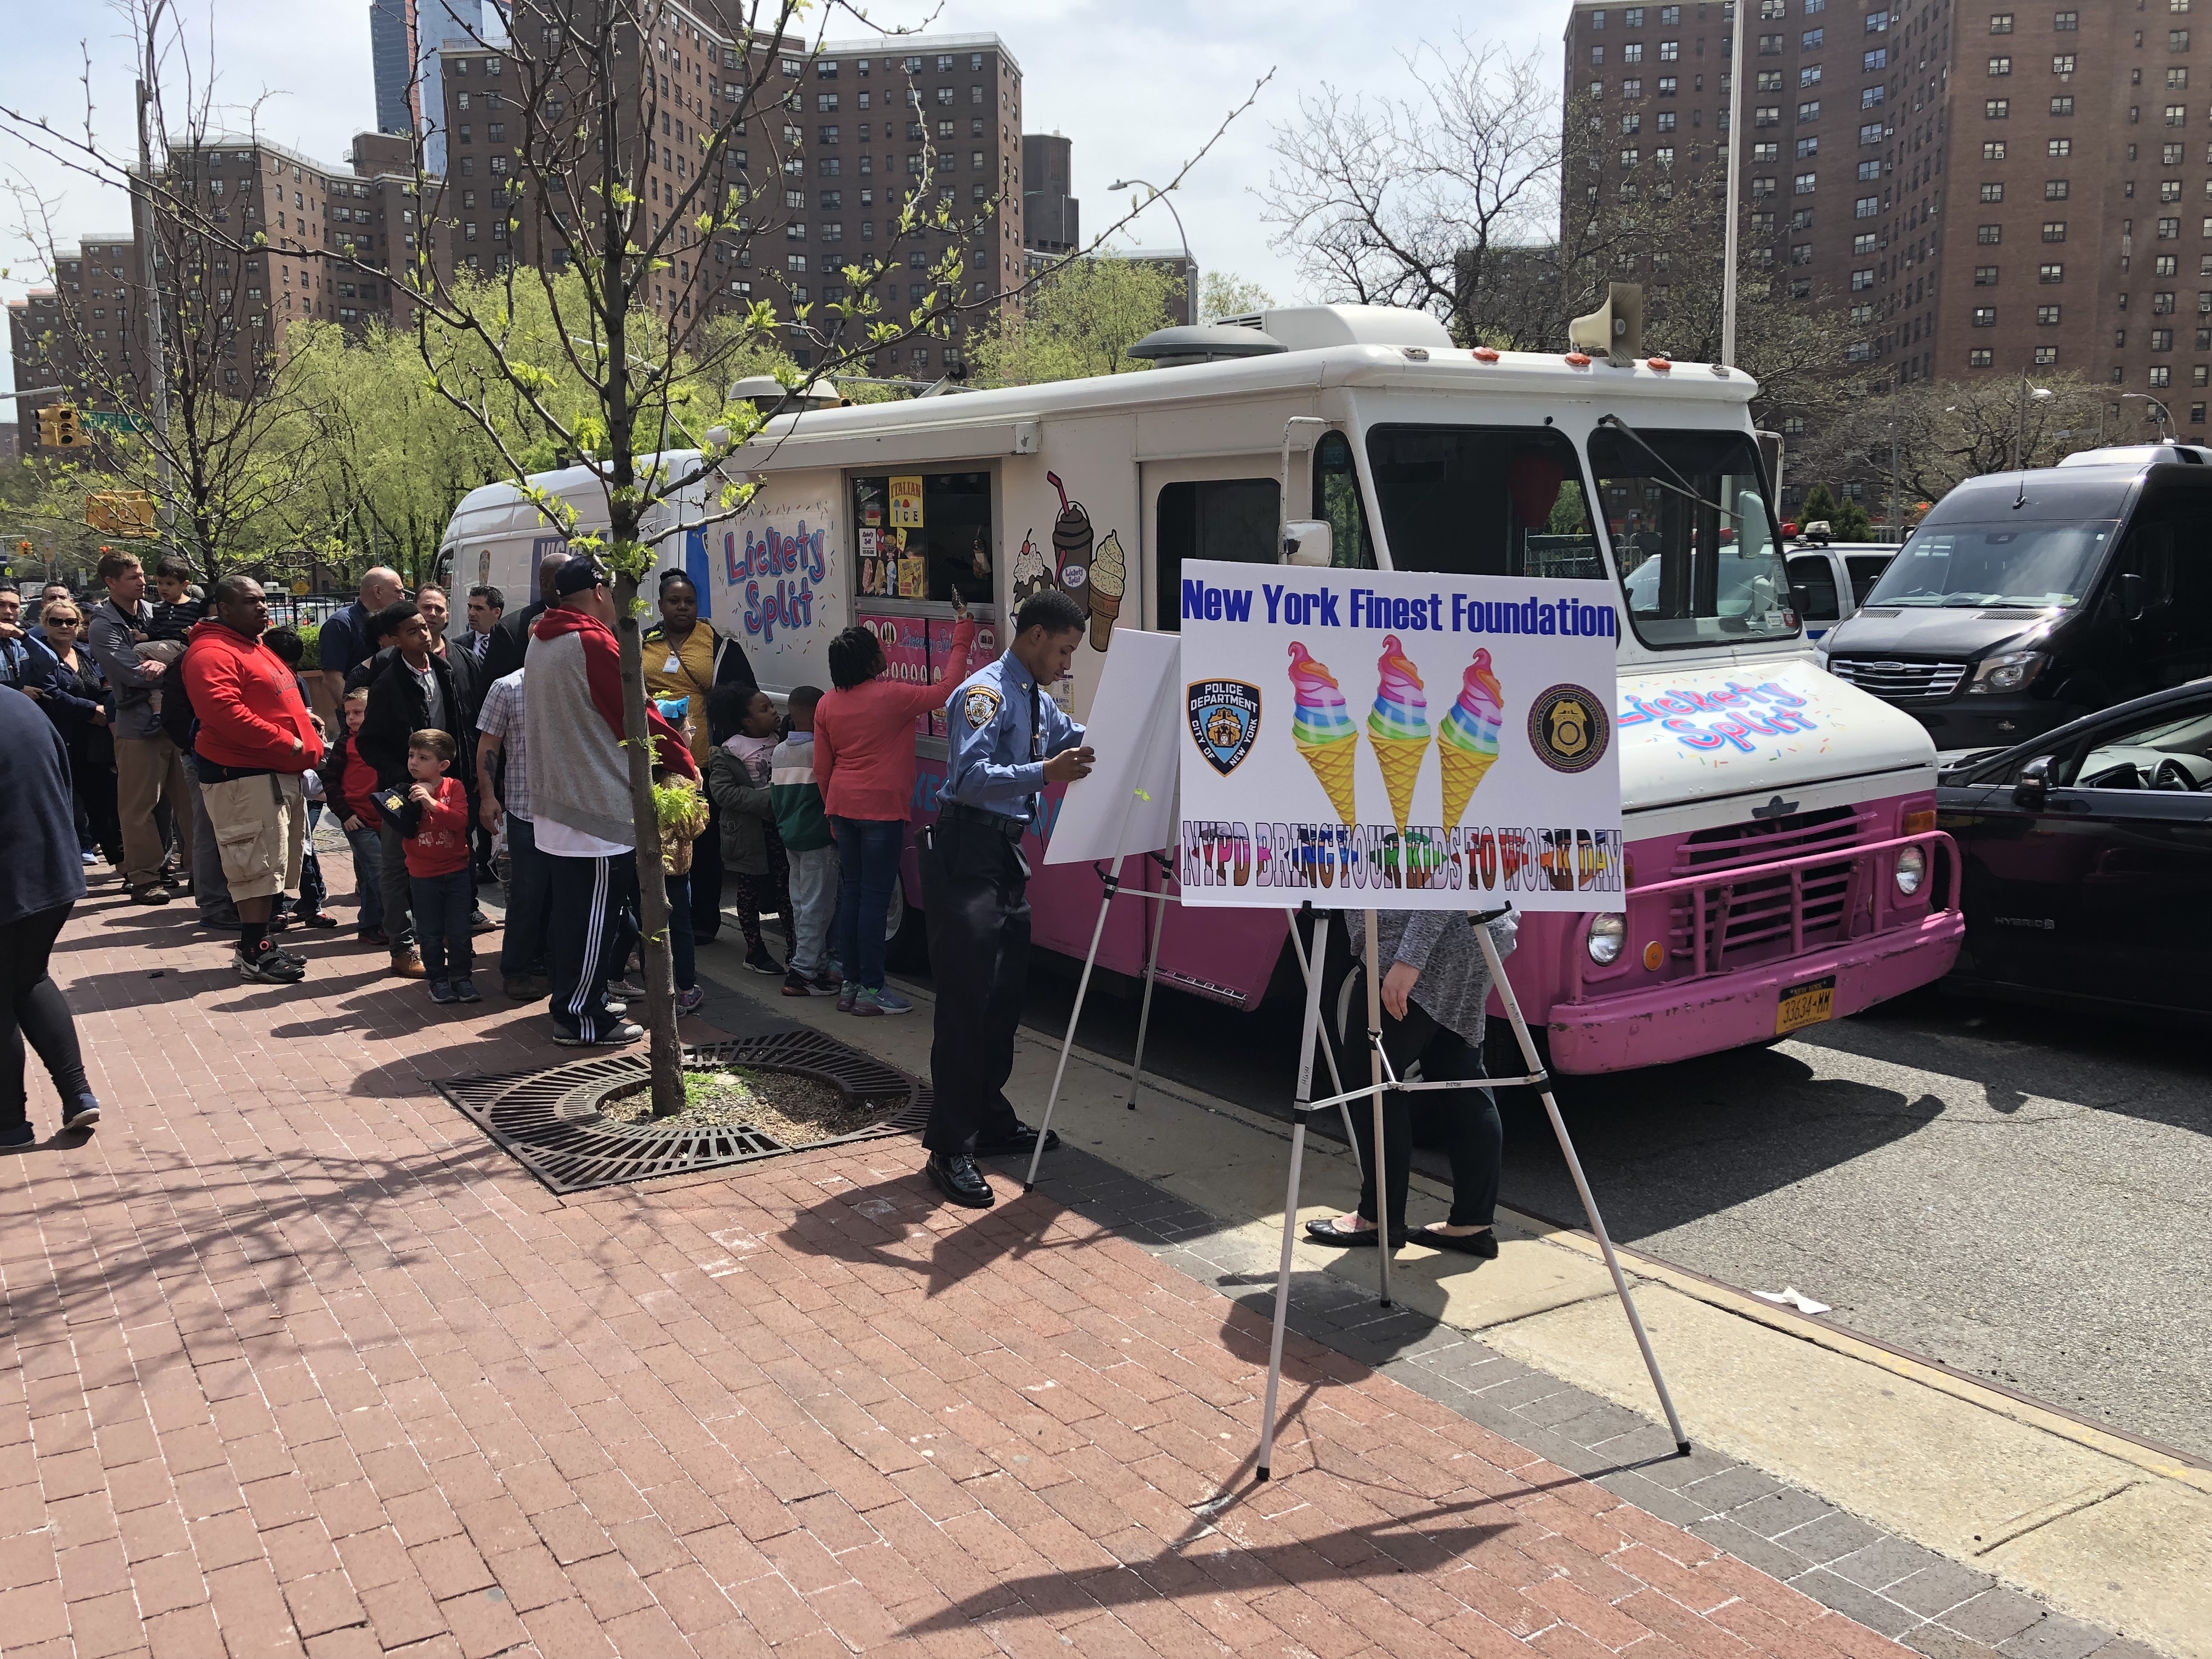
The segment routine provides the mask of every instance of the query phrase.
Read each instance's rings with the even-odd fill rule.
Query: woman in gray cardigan
[[[1393,1074],[1402,1079],[1417,1061],[1424,1081],[1481,1078],[1486,1003],[1492,983],[1470,919],[1456,912],[1388,912],[1378,917],[1378,961],[1388,963],[1382,986],[1383,1049]],[[1498,1253],[1492,1225],[1499,1179],[1503,1128],[1493,1095],[1485,1088],[1431,1094],[1443,1113],[1455,1194],[1449,1218],[1408,1235],[1406,1224],[1411,1143],[1411,1097],[1392,1091],[1382,1098],[1390,1237],[1394,1246],[1408,1241],[1489,1259]],[[1371,1109],[1355,1101],[1351,1113],[1364,1174],[1359,1205],[1354,1212],[1307,1223],[1308,1236],[1318,1243],[1344,1246],[1373,1246],[1379,1236]],[[1347,983],[1345,1025],[1357,1029],[1364,1005],[1364,983],[1357,969]],[[1501,959],[1513,950],[1518,918],[1510,913],[1489,925]],[[1350,913],[1356,951],[1364,955],[1364,934]]]

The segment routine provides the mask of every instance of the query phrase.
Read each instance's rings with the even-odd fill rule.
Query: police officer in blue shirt
[[[1043,787],[1085,776],[1094,758],[1080,725],[1066,716],[1045,688],[1065,677],[1083,637],[1086,617],[1073,600],[1055,589],[1031,597],[1018,611],[1009,650],[959,684],[947,702],[950,771],[922,868],[929,950],[937,995],[932,1060],[934,1106],[924,1135],[931,1179],[951,1202],[988,1208],[994,1195],[975,1158],[1032,1151],[1037,1131],[1019,1121],[1005,1094],[1025,989],[1031,923],[1021,840],[1035,821]]]

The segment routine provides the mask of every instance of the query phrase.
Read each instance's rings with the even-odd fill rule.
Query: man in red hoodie
[[[242,925],[236,969],[248,981],[291,984],[305,977],[305,960],[275,947],[268,927],[276,896],[299,882],[307,822],[300,775],[319,762],[324,745],[290,669],[261,642],[270,619],[262,586],[250,577],[231,576],[219,580],[213,590],[213,616],[192,626],[179,668],[200,727],[194,740],[204,798],[221,851],[222,868]]]
[[[617,612],[603,573],[580,556],[562,566],[554,583],[555,599],[531,628],[524,711],[536,846],[548,858],[551,903],[547,940],[556,1044],[569,1047],[617,1046],[637,1041],[642,1028],[614,1015],[606,1002],[607,980],[629,948],[623,917],[636,908],[635,824],[629,790],[619,645],[612,630]],[[684,738],[647,703],[647,723],[659,767],[696,781],[697,766]]]

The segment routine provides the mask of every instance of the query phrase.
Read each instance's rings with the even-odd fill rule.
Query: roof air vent
[[[1128,356],[1152,361],[1157,368],[1164,368],[1279,354],[1287,349],[1284,344],[1256,327],[1218,323],[1171,327],[1155,331],[1127,349]]]

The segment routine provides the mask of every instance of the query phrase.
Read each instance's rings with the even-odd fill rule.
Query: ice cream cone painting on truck
[[[1370,896],[1464,910],[1510,902],[1528,915],[1508,971],[1560,1070],[1613,1071],[1767,1041],[1808,1018],[1842,1018],[1942,975],[1960,948],[1956,854],[1934,823],[1934,747],[1917,721],[1818,668],[1795,611],[1743,372],[1618,350],[1542,353],[1461,348],[1427,315],[1379,307],[1280,307],[1163,341],[1150,372],[781,414],[696,486],[701,512],[732,482],[756,490],[739,520],[708,531],[774,550],[805,547],[707,596],[771,694],[825,681],[822,649],[858,612],[949,628],[955,586],[1006,645],[1018,603],[1052,586],[1077,601],[1087,624],[1068,679],[1048,690],[1085,720],[1122,630],[1179,634],[1186,761],[1172,877],[1139,878],[1173,890],[1160,950],[1162,982],[1237,1007],[1291,980],[1285,914],[1304,902],[1356,908]],[[1085,866],[1042,864],[1062,793],[1050,788],[1025,846],[1036,943],[1079,957],[1098,915],[1097,882]],[[527,590],[528,534],[470,497],[447,539],[467,570],[494,537],[493,581]],[[1118,973],[1141,972],[1151,936],[1133,903],[1113,908],[1097,961]],[[933,817],[945,772],[942,738],[917,734],[916,823]],[[918,869],[904,883],[909,928],[921,923]]]

